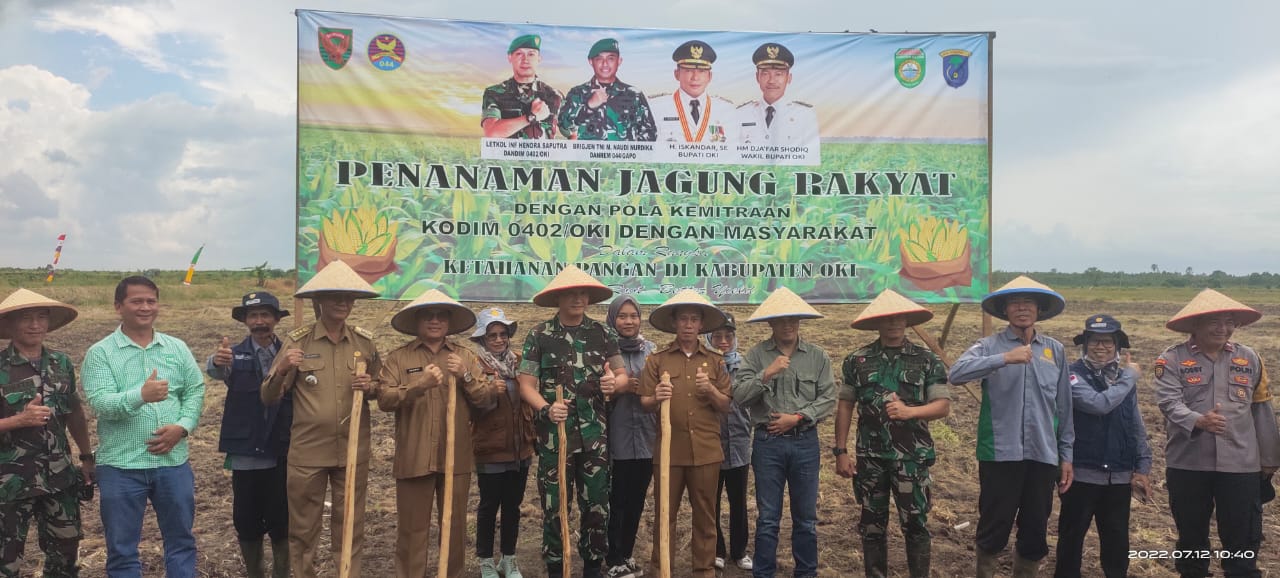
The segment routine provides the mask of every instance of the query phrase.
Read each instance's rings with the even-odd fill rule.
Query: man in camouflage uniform
[[[554,138],[557,132],[556,118],[561,106],[562,96],[558,91],[538,78],[536,69],[540,62],[541,39],[539,35],[531,34],[517,37],[509,44],[508,57],[514,76],[501,83],[486,88],[482,98],[482,125],[484,136],[489,138],[548,139]]]
[[[43,347],[44,335],[69,323],[78,314],[74,308],[20,288],[0,304],[0,338],[10,339],[9,346],[0,352],[0,577],[18,577],[22,568],[26,538],[32,516],[37,520],[40,547],[45,555],[44,572],[45,578],[78,576],[77,555],[82,534],[78,497],[95,476],[95,459],[89,448],[89,438],[84,409],[76,389],[74,367],[66,354]],[[69,457],[68,428],[80,451],[81,466],[78,471]]]
[[[865,576],[880,578],[888,576],[887,530],[890,496],[895,500],[906,545],[909,574],[914,578],[929,577],[931,538],[927,525],[931,479],[928,468],[936,461],[934,447],[927,421],[947,416],[951,405],[945,367],[934,353],[905,339],[905,328],[932,319],[932,312],[887,289],[852,322],[854,329],[878,330],[880,339],[851,353],[843,362],[843,383],[837,415],[834,453],[837,459],[837,474],[847,478],[856,476],[853,492],[862,506],[858,529],[862,539]],[[845,447],[855,404],[858,412],[856,467]]]
[[[605,398],[613,393],[615,382],[626,382],[627,376],[614,330],[586,316],[587,305],[611,298],[612,290],[571,264],[532,300],[538,306],[559,308],[556,316],[534,327],[526,337],[518,378],[522,399],[534,409],[538,438],[538,481],[543,509],[543,557],[551,577],[561,576],[565,568],[562,552],[558,467],[559,451],[568,454],[567,474],[577,492],[580,519],[579,553],[583,560],[583,578],[598,578],[607,549],[610,479]],[[556,425],[565,422],[567,439],[560,441]],[[563,388],[563,401],[556,401],[556,387]]]
[[[646,98],[642,92],[616,78],[617,71],[622,62],[617,39],[607,38],[594,43],[588,53],[588,60],[595,75],[587,82],[574,87],[568,93],[558,115],[559,125],[568,136],[582,140],[638,141],[656,141],[657,129]]]

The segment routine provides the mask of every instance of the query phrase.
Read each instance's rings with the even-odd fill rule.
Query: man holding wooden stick
[[[318,543],[327,491],[331,491],[331,546],[337,566],[343,566],[339,554],[346,525],[351,527],[350,576],[360,576],[366,484],[369,453],[369,422],[367,409],[362,402],[357,439],[351,441],[349,424],[356,393],[376,395],[376,383],[371,376],[379,372],[381,364],[371,332],[346,323],[356,299],[376,297],[378,293],[342,261],[331,262],[295,293],[296,297],[313,299],[319,310],[318,321],[290,332],[282,341],[281,349],[260,390],[263,403],[274,404],[287,392],[292,392],[294,413],[287,474],[290,562],[295,578],[312,578],[318,575],[315,566],[315,548]],[[354,490],[349,497],[345,488],[346,467],[356,467]],[[348,445],[357,443],[356,464],[347,463]],[[354,499],[352,519],[346,520],[345,499]],[[357,372],[357,356],[368,366],[364,372]]]
[[[396,479],[397,528],[396,551],[396,577],[415,578],[427,575],[430,520],[434,501],[440,514],[441,544],[438,553],[443,560],[437,577],[461,577],[465,566],[466,511],[474,463],[470,425],[472,413],[488,410],[493,401],[491,388],[485,383],[476,355],[468,348],[447,337],[467,330],[475,324],[475,314],[439,290],[429,290],[401,310],[391,320],[392,328],[416,338],[386,355],[379,377],[378,408],[395,413],[395,456],[391,472]],[[448,459],[448,446],[454,448],[452,464]]]
[[[726,323],[725,315],[701,295],[689,289],[678,293],[651,313],[649,321],[654,328],[677,335],[671,344],[649,356],[645,365],[640,387],[641,404],[647,411],[656,411],[664,403],[670,405],[670,431],[660,431],[657,444],[669,435],[671,453],[656,460],[654,474],[659,478],[655,493],[655,511],[666,508],[669,525],[666,534],[654,531],[653,567],[661,567],[660,546],[667,543],[668,563],[674,566],[674,553],[670,546],[682,495],[687,488],[692,511],[691,576],[698,578],[715,577],[716,507],[720,467],[724,457],[720,441],[720,415],[730,411],[731,385],[722,355],[705,347],[699,338],[701,333],[718,329]],[[669,486],[662,485],[659,473],[664,467],[669,468]],[[665,456],[669,463],[661,463]]]
[[[583,559],[583,578],[599,578],[606,552],[610,486],[606,397],[614,393],[615,383],[626,383],[627,377],[615,333],[605,325],[586,316],[587,305],[611,298],[612,290],[575,266],[569,265],[532,299],[537,306],[558,308],[557,316],[534,327],[526,338],[518,377],[522,399],[534,409],[538,438],[538,481],[543,510],[543,557],[550,577],[567,576],[569,546],[562,536],[567,534],[558,464],[563,455],[573,487],[577,489],[580,518],[579,552]],[[562,390],[562,399],[557,400],[557,389]]]
[[[1018,578],[1036,577],[1042,559],[1048,554],[1047,523],[1052,507],[1054,488],[1063,494],[1071,487],[1074,432],[1069,364],[1063,344],[1037,331],[1036,323],[1056,316],[1065,309],[1065,299],[1050,288],[1022,275],[982,299],[983,312],[1008,322],[1008,328],[979,340],[957,359],[948,376],[951,384],[981,380],[983,393],[979,417],[977,451],[979,466],[979,520],[976,535],[976,577],[993,577],[998,564],[997,556],[1006,546],[1015,521],[1018,525],[1012,576]]]

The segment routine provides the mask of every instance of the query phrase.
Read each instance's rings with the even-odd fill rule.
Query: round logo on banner
[[[406,57],[406,52],[403,42],[395,36],[390,34],[379,34],[372,39],[367,48],[367,54],[372,65],[379,70],[390,71],[398,69],[403,63]]]

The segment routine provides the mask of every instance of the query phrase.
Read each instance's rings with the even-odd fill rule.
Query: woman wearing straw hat
[[[520,355],[509,346],[518,328],[517,322],[509,320],[502,309],[490,306],[479,313],[475,331],[470,338],[479,346],[479,363],[495,399],[493,409],[473,416],[472,431],[480,497],[476,512],[476,554],[480,562],[481,578],[521,578],[516,558],[521,512],[536,435],[533,428],[532,410],[520,400],[517,377]],[[500,510],[501,514],[501,561],[494,563],[494,535]]]
[[[724,456],[720,441],[720,416],[729,411],[731,401],[729,376],[721,355],[703,345],[698,338],[702,332],[720,328],[725,322],[725,315],[696,291],[684,290],[674,295],[651,313],[649,321],[654,328],[677,335],[670,345],[650,356],[645,364],[640,387],[641,402],[647,411],[656,412],[663,401],[671,404],[670,485],[655,493],[655,501],[664,500],[669,511],[669,536],[674,536],[681,497],[687,488],[692,513],[691,566],[692,576],[706,578],[715,577],[715,506],[720,468]],[[653,566],[659,567],[659,532],[654,531]],[[662,465],[655,462],[654,476]],[[661,432],[654,444],[663,442]],[[670,557],[674,560],[674,548],[669,548]]]
[[[1042,559],[1048,554],[1047,521],[1051,512],[1055,482],[1060,493],[1069,490],[1073,478],[1072,461],[1073,433],[1071,391],[1066,350],[1060,342],[1038,332],[1035,322],[1052,318],[1065,310],[1065,299],[1050,288],[1022,275],[984,297],[981,305],[984,312],[1009,323],[1005,329],[980,340],[957,359],[949,374],[950,384],[982,380],[982,399],[978,426],[977,457],[979,461],[979,519],[976,538],[977,577],[992,577],[1016,519],[1018,529],[1013,567],[1014,578],[1036,576]]]
[[[750,534],[747,504],[747,493],[753,433],[749,415],[736,401],[732,401],[729,412],[721,416],[721,444],[726,458],[721,464],[716,501],[717,550],[716,569],[724,569],[726,560],[731,560],[741,569],[751,571],[753,566],[751,557],[745,553]],[[705,335],[707,346],[723,355],[726,367],[732,382],[742,362],[736,331],[736,320],[730,312],[721,310],[726,319],[725,325]],[[730,521],[727,544],[721,525],[721,495],[727,495]]]
[[[1128,362],[1129,339],[1118,320],[1105,313],[1085,318],[1084,329],[1072,342],[1081,347],[1083,355],[1070,365],[1073,400],[1075,439],[1073,446],[1073,485],[1061,495],[1055,578],[1078,578],[1081,574],[1083,544],[1090,525],[1097,521],[1101,568],[1107,578],[1125,578],[1129,564],[1129,520],[1131,495],[1147,503],[1151,497],[1150,474],[1152,455],[1137,401],[1136,383],[1140,374],[1137,365]]]
[[[910,577],[929,577],[932,538],[926,523],[931,504],[929,468],[937,459],[928,423],[950,414],[950,392],[943,363],[934,352],[906,340],[906,328],[927,322],[934,313],[887,289],[871,302],[851,324],[854,329],[879,331],[878,340],[849,354],[842,363],[843,382],[836,419],[834,453],[837,459],[837,474],[847,478],[855,476],[854,493],[862,507],[857,529],[862,539],[865,576],[881,578],[888,576],[887,528],[889,520],[889,502],[892,495],[901,520]],[[856,404],[857,414],[856,467],[847,450],[847,438]]]
[[[469,330],[476,322],[476,314],[435,288],[424,293],[393,316],[391,324],[396,331],[416,338],[387,354],[379,374],[378,408],[395,414],[395,455],[391,472],[396,480],[397,525],[396,574],[398,578],[426,576],[432,502],[445,503],[446,442],[454,447],[453,475],[448,544],[440,546],[440,556],[447,556],[448,578],[460,577],[465,567],[466,515],[471,473],[474,469],[470,423],[472,413],[492,408],[492,390],[484,380],[476,355],[464,345],[446,337]],[[450,384],[467,403],[456,403],[453,424],[446,419]],[[442,525],[445,512],[438,508],[437,515]]]
[[[1210,518],[1216,507],[1221,553],[1221,566],[1226,576],[1258,576],[1256,556],[1261,541],[1260,481],[1280,467],[1280,440],[1262,363],[1253,349],[1231,340],[1235,330],[1260,320],[1261,313],[1212,289],[1205,289],[1165,324],[1169,330],[1190,335],[1188,339],[1165,350],[1154,363],[1157,403],[1166,420],[1166,480],[1172,513],[1178,532],[1177,551],[1210,552]],[[1209,576],[1210,556],[1185,557],[1175,560],[1175,568],[1184,577]]]
[[[377,375],[381,362],[371,332],[346,323],[356,300],[379,296],[377,292],[343,261],[331,262],[295,293],[296,297],[312,299],[319,309],[318,320],[287,334],[260,391],[263,403],[276,404],[288,390],[293,392],[293,420],[288,458],[289,543],[291,568],[296,578],[316,577],[315,557],[328,490],[332,489],[331,544],[336,558],[343,541],[346,498],[354,499],[351,542],[351,576],[360,576],[369,452],[369,411],[360,411],[357,464],[347,464],[348,432],[355,390],[363,390],[367,398],[376,395],[376,383],[370,375]],[[355,496],[345,496],[346,467],[356,466]],[[365,373],[357,373],[357,358],[367,365]]]
[[[620,295],[610,303],[606,323],[617,332],[619,348],[629,377],[627,384],[618,384],[611,399],[612,405],[609,416],[609,445],[612,485],[610,496],[609,549],[606,562],[608,578],[629,578],[644,575],[632,555],[653,471],[653,450],[657,432],[657,416],[642,407],[637,393],[646,358],[654,351],[656,345],[642,335],[643,318],[637,300],[629,295]]]
[[[543,502],[543,557],[550,576],[561,576],[564,570],[559,494],[558,457],[563,443],[573,487],[577,489],[580,515],[579,553],[583,560],[583,578],[598,578],[608,548],[606,527],[609,516],[610,481],[608,455],[608,428],[605,397],[614,394],[615,384],[627,382],[627,375],[614,333],[607,326],[586,316],[587,306],[611,298],[612,290],[573,265],[568,265],[532,300],[537,306],[558,308],[556,316],[535,326],[526,337],[518,378],[523,400],[534,410],[538,433],[538,483]],[[559,439],[558,426],[565,423],[566,440]],[[557,389],[562,390],[563,400],[557,401]]]
[[[79,497],[89,498],[96,473],[84,408],[76,389],[74,366],[67,355],[44,346],[45,335],[70,323],[78,314],[75,308],[25,289],[18,289],[0,303],[0,338],[11,340],[0,353],[0,448],[9,456],[0,463],[0,552],[0,575],[19,576],[22,570],[25,544],[31,519],[35,518],[40,529],[39,546],[45,556],[44,567],[47,576],[76,576],[79,543],[82,537]],[[70,432],[80,452],[80,468],[74,467],[66,433]]]
[[[752,456],[758,512],[752,573],[757,577],[772,577],[776,572],[776,553],[784,490],[790,485],[792,528],[792,551],[795,564],[794,577],[801,578],[816,576],[818,567],[817,524],[818,471],[821,463],[816,424],[831,414],[836,403],[836,391],[830,358],[820,347],[802,339],[799,333],[801,320],[824,317],[788,288],[780,287],[759,306],[747,322],[767,322],[772,330],[770,338],[752,348],[746,355],[735,379],[734,398],[748,413],[755,428]]]

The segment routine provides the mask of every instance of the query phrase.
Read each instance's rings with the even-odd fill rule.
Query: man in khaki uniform
[[[699,338],[700,334],[718,329],[725,324],[725,316],[701,295],[691,290],[679,292],[650,314],[650,324],[659,330],[676,334],[676,339],[665,348],[650,355],[646,361],[640,387],[641,404],[649,411],[656,411],[662,403],[670,403],[671,423],[670,488],[662,488],[658,479],[660,464],[659,452],[655,450],[655,502],[663,499],[670,510],[670,531],[666,537],[669,544],[674,533],[681,497],[687,488],[692,512],[691,568],[693,577],[710,578],[715,577],[716,511],[720,465],[724,458],[720,438],[720,414],[729,412],[731,401],[731,383],[721,354],[705,347]],[[659,566],[659,532],[654,531],[653,566]],[[663,442],[660,431],[654,447]],[[663,380],[663,373],[669,374],[670,380]]]
[[[291,332],[282,341],[281,350],[260,390],[263,403],[276,404],[286,392],[292,391],[294,413],[288,457],[287,488],[288,495],[290,563],[296,578],[316,577],[315,550],[321,529],[326,490],[331,490],[331,550],[337,559],[342,543],[346,499],[344,486],[350,414],[355,390],[363,390],[370,396],[377,394],[373,376],[380,370],[380,360],[370,332],[346,323],[356,299],[376,297],[378,293],[342,261],[334,261],[318,273],[296,293],[295,297],[312,298],[319,308],[319,321]],[[360,576],[369,451],[369,418],[367,408],[362,413],[360,423],[352,545],[351,576]],[[357,359],[368,364],[365,373],[357,373]]]
[[[444,512],[446,431],[449,384],[458,387],[458,400],[466,403],[456,403],[454,422],[448,434],[454,453],[450,532],[448,548],[447,577],[460,577],[465,567],[466,519],[468,496],[474,464],[470,424],[472,412],[490,409],[493,402],[491,388],[487,387],[476,356],[471,350],[446,337],[467,330],[475,324],[475,314],[437,289],[422,295],[395,315],[391,322],[393,329],[417,337],[388,354],[379,374],[378,407],[396,414],[395,438],[396,450],[392,472],[396,480],[397,517],[396,574],[398,578],[427,576],[428,540],[433,501],[438,502],[438,515]]]

